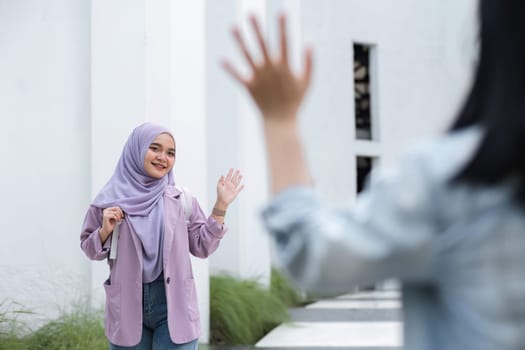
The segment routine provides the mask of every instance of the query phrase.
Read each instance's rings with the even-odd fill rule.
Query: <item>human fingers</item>
[[[309,86],[311,79],[313,64],[313,55],[312,50],[311,48],[307,48],[304,54],[305,66],[302,77],[303,85],[306,89]]]
[[[242,176],[239,169],[238,169],[236,170],[235,170],[232,176],[232,182],[236,185],[238,185],[242,178]]]
[[[226,181],[231,182],[233,174],[233,168],[230,168],[227,174],[225,179]]]
[[[267,63],[270,62],[270,57],[265,40],[263,37],[262,31],[260,27],[259,23],[255,16],[251,15],[253,16],[250,16],[250,21],[254,30],[261,51],[265,62]]]
[[[249,51],[248,50],[242,35],[241,34],[240,30],[236,27],[232,30],[232,34],[246,60],[252,69],[252,70],[256,70],[256,66],[254,61]]]
[[[239,175],[236,180],[235,183],[237,187],[241,182],[243,178],[243,176],[241,175]]]
[[[103,228],[108,235],[111,231],[112,232],[115,226],[117,220],[115,216],[116,214],[109,210],[104,210],[106,211],[103,211],[102,226],[102,230]]]
[[[246,80],[242,77],[229,61],[224,60],[222,63],[223,68],[236,80],[241,84],[241,85],[246,86],[247,84]]]
[[[123,220],[125,215],[124,216],[124,212],[120,207],[116,207],[117,213],[119,217],[118,221],[119,221]]]
[[[123,216],[123,214],[120,208],[116,207],[109,207],[111,208],[106,208],[103,212],[103,217],[108,220],[110,221],[112,220],[116,221],[120,221]]]
[[[236,191],[236,195],[240,193],[244,188],[245,187],[244,184],[240,186],[239,186],[237,190]]]
[[[288,64],[288,45],[287,41],[286,24],[286,17],[283,13],[279,17],[279,36],[281,55],[281,59],[283,63]]]
[[[119,219],[123,216],[123,212],[121,208],[119,207],[111,207],[109,208],[108,208],[110,213],[114,214],[114,216],[118,219]]]

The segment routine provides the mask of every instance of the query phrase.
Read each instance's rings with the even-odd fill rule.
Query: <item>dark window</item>
[[[357,184],[357,193],[361,192],[363,190],[366,180],[366,179],[370,172],[372,168],[373,163],[373,159],[370,157],[361,156],[357,156],[356,161]]]
[[[355,115],[356,139],[372,140],[371,110],[370,81],[370,46],[368,45],[354,43],[353,47],[354,57],[354,89],[355,111]]]

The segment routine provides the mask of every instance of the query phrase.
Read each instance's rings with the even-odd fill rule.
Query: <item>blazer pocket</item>
[[[107,280],[104,284],[104,287],[106,295],[106,299],[105,310],[106,316],[105,320],[106,324],[106,327],[109,331],[111,335],[119,329],[121,310],[121,290],[120,285],[109,284]]]
[[[200,317],[196,292],[195,284],[193,278],[189,278],[184,280],[184,285],[187,307],[190,320],[194,321],[199,319]]]

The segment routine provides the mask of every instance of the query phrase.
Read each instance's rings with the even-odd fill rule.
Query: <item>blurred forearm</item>
[[[267,150],[272,193],[277,193],[289,187],[298,185],[311,186],[312,182],[310,174],[304,154],[297,122],[296,118],[292,117],[279,118],[265,117],[264,122],[265,139]]]

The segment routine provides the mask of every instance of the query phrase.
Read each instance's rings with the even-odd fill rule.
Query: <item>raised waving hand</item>
[[[268,49],[267,43],[263,37],[260,25],[254,16],[250,17],[250,21],[254,30],[262,57],[261,62],[256,62],[252,53],[250,53],[238,28],[233,28],[233,36],[250,68],[250,73],[248,77],[243,77],[233,65],[227,61],[223,62],[224,68],[249,92],[263,116],[265,137],[270,172],[271,186],[273,192],[278,192],[292,186],[302,185],[309,186],[313,183],[307,167],[298,128],[297,115],[311,81],[312,69],[312,53],[308,48],[305,52],[303,71],[299,73],[294,73],[289,63],[285,15],[280,15],[279,20],[279,52],[272,56]]]
[[[302,102],[311,80],[312,64],[312,53],[308,48],[305,52],[305,65],[303,71],[297,74],[292,71],[289,63],[286,27],[286,17],[282,14],[279,18],[279,52],[275,55],[270,54],[267,43],[263,37],[260,25],[255,17],[249,17],[263,58],[260,62],[256,62],[252,53],[250,53],[238,28],[233,28],[233,36],[250,68],[250,73],[248,77],[243,77],[235,67],[228,61],[223,62],[223,66],[231,75],[237,81],[247,89],[266,121],[274,120],[283,121],[295,117]]]

